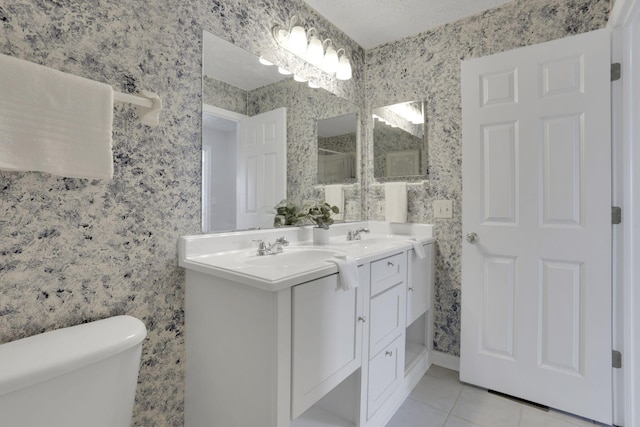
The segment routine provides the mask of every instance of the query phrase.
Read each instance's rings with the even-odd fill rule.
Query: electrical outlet
[[[434,203],[434,218],[440,218],[451,219],[453,216],[453,205],[451,200],[435,200]]]

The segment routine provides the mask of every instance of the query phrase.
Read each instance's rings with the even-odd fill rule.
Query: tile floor
[[[546,411],[490,393],[483,389],[460,383],[458,379],[458,372],[433,365],[387,425],[387,427],[549,427],[602,426],[597,423],[554,410]]]

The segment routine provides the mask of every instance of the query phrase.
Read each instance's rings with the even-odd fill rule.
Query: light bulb
[[[295,74],[294,75],[294,80],[298,82],[307,82],[307,80]]]
[[[324,57],[323,66],[326,71],[330,74],[335,73],[338,67],[339,61],[338,56],[336,50],[332,46],[328,46]]]
[[[319,87],[319,86],[315,84],[310,81],[308,83],[308,87],[314,89],[318,89]]]
[[[302,56],[306,55],[307,45],[307,40],[306,33],[303,27],[299,26],[294,26],[291,30],[288,39],[288,49],[297,55]]]
[[[336,73],[336,78],[340,80],[348,80],[352,78],[352,68],[349,60],[345,53],[340,57]]]
[[[280,67],[278,67],[278,72],[283,75],[291,75],[292,73],[284,68]]]

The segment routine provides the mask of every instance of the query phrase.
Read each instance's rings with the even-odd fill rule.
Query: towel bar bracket
[[[151,92],[145,91],[135,95],[114,91],[114,101],[119,102],[132,104],[136,106],[136,110],[138,117],[142,123],[152,127],[159,125],[159,115],[162,109],[162,101],[157,94]]]

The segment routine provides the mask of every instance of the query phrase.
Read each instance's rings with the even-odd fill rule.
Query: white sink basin
[[[260,266],[267,266],[282,267],[286,268],[292,266],[298,266],[319,264],[330,258],[344,256],[346,255],[342,252],[331,249],[309,248],[284,248],[282,253],[270,255],[258,255],[252,256],[243,260],[245,264]]]

